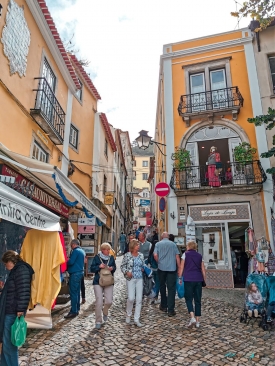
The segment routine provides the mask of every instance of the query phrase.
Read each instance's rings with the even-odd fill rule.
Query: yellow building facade
[[[60,211],[53,209],[63,219],[67,220],[72,211],[78,215],[83,207],[102,222],[106,223],[106,215],[91,202],[92,194],[92,173],[94,130],[94,120],[100,95],[77,58],[66,51],[44,0],[3,0],[0,27],[1,40],[0,51],[1,74],[0,79],[0,101],[1,105],[0,124],[0,147],[2,156],[1,165],[6,173],[9,167],[12,176],[20,174],[36,184],[46,197],[44,205],[50,209],[61,205],[64,209]],[[67,191],[64,191],[65,199],[62,198],[52,177],[48,174],[44,181],[43,174],[38,177],[37,172],[26,174],[26,170],[17,164],[24,162],[27,167],[31,164],[36,164],[37,169],[41,163],[41,169],[58,168],[62,179],[59,183],[60,188],[67,186]],[[77,218],[72,224],[76,237],[78,232]],[[55,199],[56,204],[50,207],[48,203]],[[69,204],[77,199],[78,205]]]
[[[176,239],[180,244],[196,237],[199,244],[199,250],[203,255],[206,263],[214,261],[216,268],[215,272],[208,271],[209,286],[233,287],[235,279],[232,275],[232,262],[230,254],[230,247],[240,255],[245,249],[245,232],[248,227],[253,227],[256,238],[271,237],[270,219],[267,204],[270,198],[263,188],[267,182],[267,178],[259,158],[258,149],[259,145],[265,143],[255,129],[255,125],[247,123],[247,118],[253,116],[255,99],[250,90],[251,79],[249,74],[254,66],[249,64],[250,56],[253,52],[251,30],[244,29],[181,42],[164,45],[160,65],[155,141],[166,144],[165,157],[156,149],[156,166],[163,166],[166,173],[165,177],[158,169],[155,175],[155,184],[165,180],[172,188],[167,200],[167,208],[164,214],[158,212],[158,198],[156,198],[156,216],[161,224],[161,229],[176,235]],[[247,143],[258,150],[250,161],[239,164],[234,151],[241,143]],[[178,148],[187,152],[188,160],[179,169],[178,160],[174,155]]]

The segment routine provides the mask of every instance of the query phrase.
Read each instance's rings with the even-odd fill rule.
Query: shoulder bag
[[[111,272],[108,268],[101,268],[99,272],[99,285],[102,287],[107,287],[113,285],[114,285],[114,278]],[[102,264],[104,264],[104,263],[99,255],[99,258]],[[107,267],[108,267],[110,259],[110,257],[107,263]]]

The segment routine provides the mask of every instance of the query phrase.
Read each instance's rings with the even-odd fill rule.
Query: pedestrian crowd
[[[154,285],[153,298],[149,301],[153,304],[159,304],[159,310],[171,317],[176,315],[175,308],[176,286],[184,277],[185,299],[190,318],[189,327],[200,327],[202,286],[205,281],[205,270],[201,255],[197,251],[197,245],[194,241],[187,243],[187,251],[181,257],[173,235],[163,231],[160,241],[155,230],[150,238],[144,231],[138,231],[134,234],[130,233],[128,237],[122,232],[119,237],[120,253],[123,257],[120,268],[126,280],[127,298],[125,317],[126,324],[130,324],[134,306],[134,323],[138,328],[143,326],[140,320],[143,300],[145,279],[148,274],[148,269]],[[2,257],[2,262],[10,272],[5,284],[0,284],[1,291],[0,302],[0,343],[2,341],[1,366],[18,366],[18,347],[13,344],[11,340],[12,325],[17,317],[21,317],[26,315],[31,294],[31,282],[34,271],[28,263],[24,262],[16,252],[9,250]],[[116,270],[115,254],[110,243],[102,243],[98,254],[94,256],[90,270],[94,275],[93,280],[93,286],[95,297],[95,328],[100,329],[103,324],[108,321],[108,313],[113,301],[114,281],[114,274]],[[69,319],[78,316],[81,304],[85,303],[84,265],[86,261],[85,252],[81,249],[79,240],[73,239],[71,243],[71,254],[66,266],[70,277],[69,282],[71,305],[69,313],[64,318]]]

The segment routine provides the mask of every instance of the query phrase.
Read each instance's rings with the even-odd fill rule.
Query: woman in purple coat
[[[197,251],[197,243],[193,241],[187,242],[187,251],[183,254],[180,267],[178,271],[178,277],[184,276],[184,283],[185,299],[188,310],[191,318],[188,327],[192,328],[195,325],[198,329],[200,325],[199,318],[201,315],[201,308],[202,286],[202,282],[205,281],[206,276],[205,267],[203,262],[202,257]],[[194,311],[193,300],[195,304],[195,313]]]

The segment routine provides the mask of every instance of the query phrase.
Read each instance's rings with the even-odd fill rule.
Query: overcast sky
[[[94,83],[102,98],[98,105],[98,111],[106,113],[108,120],[114,127],[129,131],[131,140],[135,139],[141,129],[149,130],[150,135],[154,137],[159,65],[159,59],[162,52],[162,46],[166,44],[222,32],[233,30],[237,27],[237,19],[230,16],[230,12],[236,9],[235,0],[96,0],[46,0],[47,4],[63,40],[69,40],[73,36],[74,48],[79,51],[76,55],[80,58],[87,59],[91,62],[86,69]],[[240,21],[240,28],[249,25],[250,19],[246,18]]]

